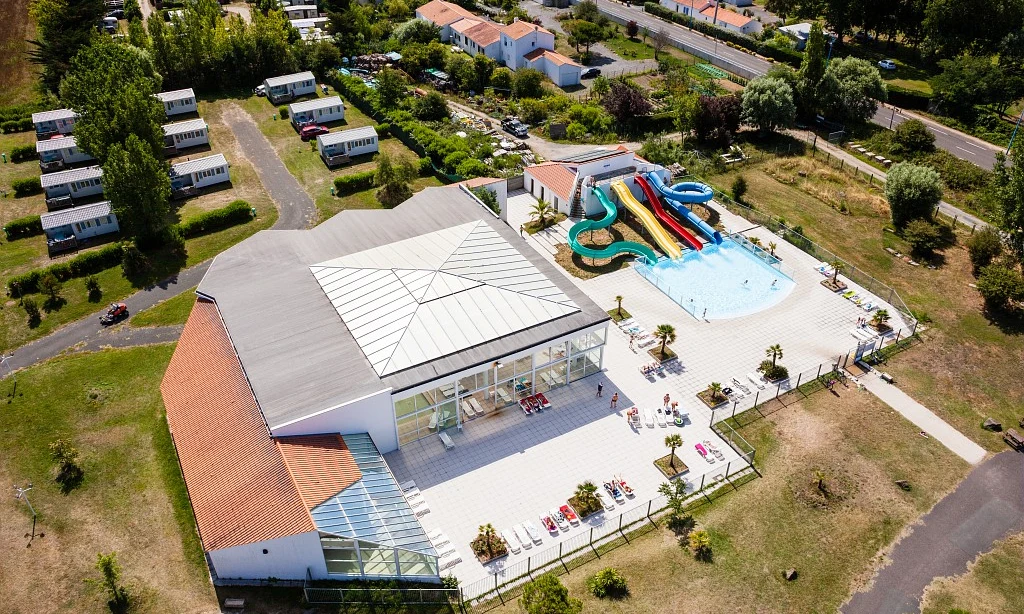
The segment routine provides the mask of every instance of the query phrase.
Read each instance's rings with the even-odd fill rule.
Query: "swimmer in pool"
[[[777,286],[776,285],[778,280],[776,278],[771,285],[773,287]]]
[[[749,280],[746,280],[742,283],[745,285],[747,285]]]

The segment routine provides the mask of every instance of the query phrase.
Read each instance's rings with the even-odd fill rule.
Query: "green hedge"
[[[22,179],[12,181],[11,185],[16,197],[22,197],[32,195],[41,192],[42,189],[39,177],[32,177],[28,178]]]
[[[252,206],[244,200],[235,200],[225,207],[209,211],[184,221],[176,225],[183,238],[190,238],[248,222],[252,219]]]
[[[898,107],[905,108],[923,110],[927,111],[933,99],[932,95],[902,87],[898,85],[890,83],[886,83],[888,95],[887,101],[891,104]]]
[[[28,119],[31,127],[31,117],[32,113],[44,110],[43,104],[39,102],[17,105],[13,105],[4,107],[0,107],[0,123],[11,121],[16,121]]]
[[[7,134],[12,133],[30,131],[34,129],[34,125],[30,117],[17,120],[9,120],[0,122],[0,131]]]
[[[659,4],[647,1],[644,5],[644,11],[659,17],[709,35],[716,36],[721,40],[788,64],[798,68],[802,61],[803,55],[794,50],[778,48],[756,40],[751,37],[726,30],[703,21],[693,20],[683,14],[674,12]]]
[[[9,293],[13,296],[18,296],[28,293],[37,292],[39,280],[48,273],[52,273],[57,279],[63,282],[75,278],[84,277],[120,265],[123,257],[123,247],[121,243],[113,243],[105,246],[98,250],[83,253],[68,261],[52,265],[48,267],[31,271],[11,278],[7,283]]]
[[[14,146],[11,151],[11,161],[17,163],[35,159],[37,156],[35,145]]]
[[[350,194],[372,188],[375,175],[375,170],[370,170],[362,172],[346,175],[339,176],[334,179],[334,184],[337,196],[341,196]]]
[[[43,230],[41,224],[41,220],[39,215],[32,215],[12,220],[5,225],[3,229],[8,240],[13,240],[42,234]]]

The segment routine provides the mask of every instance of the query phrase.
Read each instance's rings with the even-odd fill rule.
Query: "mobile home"
[[[209,144],[208,127],[204,119],[198,118],[162,125],[166,153],[172,155],[179,150]]]
[[[36,150],[42,172],[48,172],[62,170],[68,165],[94,160],[93,156],[79,149],[74,136],[55,136],[46,140],[37,141]]]
[[[102,194],[103,190],[102,179],[102,169],[98,166],[90,166],[88,167],[67,170],[41,175],[40,181],[46,196],[47,210],[54,210],[74,205],[74,200]]]
[[[166,115],[170,116],[196,112],[198,111],[197,100],[193,91],[191,88],[159,93],[155,95],[163,103]]]
[[[309,123],[325,123],[343,120],[345,113],[344,103],[339,96],[330,96],[332,97],[321,98],[295,103],[288,105],[289,115],[293,124],[297,126]]]
[[[118,232],[119,227],[116,215],[112,213],[109,200],[44,214],[40,216],[43,231],[46,236],[49,255],[75,248],[84,240],[95,237]]]
[[[289,20],[304,19],[311,19],[319,16],[319,8],[315,5],[294,5],[283,7],[281,10]]]
[[[316,93],[316,81],[312,72],[304,72],[269,78],[264,81],[264,85],[268,99],[274,104],[289,101],[297,97]]]
[[[222,153],[173,164],[170,173],[172,186],[172,190],[184,190],[188,188],[201,188],[230,181],[229,165]]]
[[[44,139],[56,134],[70,134],[73,130],[74,125],[77,118],[77,113],[69,109],[64,108],[55,110],[33,113],[32,118],[36,133],[37,138]]]
[[[317,137],[317,147],[324,162],[330,167],[348,162],[351,157],[373,153],[377,152],[379,147],[378,136],[373,126],[366,126],[358,128],[321,135]]]

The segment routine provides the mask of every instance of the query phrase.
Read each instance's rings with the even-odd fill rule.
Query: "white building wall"
[[[165,112],[166,116],[170,116],[188,113],[197,112],[198,108],[196,98],[192,98],[179,100],[172,100],[164,102]]]
[[[285,580],[305,580],[308,567],[314,578],[327,578],[327,571],[318,532],[311,531],[306,533],[208,552],[212,564],[217,577],[221,579],[248,579],[252,580],[274,578]]]
[[[390,389],[386,389],[381,391],[298,420],[273,428],[272,435],[276,437],[284,436],[329,433],[347,434],[368,432],[378,449],[383,454],[398,449],[398,440]]]
[[[119,226],[115,215],[112,213],[108,216],[103,216],[86,221],[76,223],[72,225],[73,231],[77,239],[83,239],[115,232],[119,231]]]
[[[683,3],[672,0],[660,0],[660,4],[672,11],[684,15],[699,18],[699,12],[708,6],[713,6],[713,3],[709,1],[697,3],[696,7],[691,6],[689,3]]]
[[[77,147],[63,148],[60,150],[60,154],[63,161],[68,164],[74,164],[95,159],[91,155],[82,151]]]
[[[568,200],[556,194],[552,189],[537,178],[527,169],[524,172],[524,188],[536,198],[547,202],[556,208],[560,212],[568,215],[569,211],[569,204]]]
[[[79,181],[56,185],[45,189],[46,197],[53,198],[70,195],[75,198],[80,198],[103,193],[102,181],[98,180],[90,180],[88,181]]]
[[[200,188],[221,183],[230,181],[229,167],[226,165],[210,170],[192,173],[193,186]]]
[[[305,121],[313,121],[317,123],[325,123],[344,120],[345,114],[344,103],[328,107],[290,114],[294,122]]]
[[[475,56],[482,51],[485,56],[499,62],[501,61],[501,47],[500,40],[484,47],[478,45],[467,36],[457,33],[453,33],[453,40],[458,47],[462,49],[471,56]]]
[[[186,138],[186,134],[177,134],[173,136],[175,147],[182,149],[207,144],[209,143],[208,132],[205,128],[198,131],[192,131],[199,133],[190,138]]]

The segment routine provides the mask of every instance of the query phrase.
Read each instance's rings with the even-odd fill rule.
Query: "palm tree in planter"
[[[777,366],[777,359],[781,359],[783,356],[783,350],[779,344],[774,344],[766,349],[766,356],[771,359],[773,368]]]
[[[657,326],[657,327],[653,334],[656,339],[661,341],[660,353],[662,358],[664,358],[666,354],[666,347],[668,343],[673,343],[676,339],[676,332],[673,326],[668,324],[663,324]]]
[[[888,327],[887,323],[891,317],[887,310],[881,309],[874,313],[871,322],[872,326],[878,330],[881,330]]]
[[[617,315],[620,320],[622,319],[622,307],[621,305],[623,300],[623,296],[618,295],[614,297],[617,304]]]
[[[723,388],[721,384],[717,382],[713,382],[708,386],[708,390],[712,406],[716,401],[720,400],[724,400],[725,398],[722,392]]]
[[[587,480],[577,486],[573,498],[575,500],[577,511],[582,518],[601,509],[601,505],[595,494],[599,488],[591,481]]]
[[[770,253],[774,258],[775,256],[775,251],[777,248],[777,244],[774,242],[769,242],[768,247],[768,249]]]
[[[546,228],[554,217],[554,211],[552,207],[548,202],[538,199],[536,203],[531,207],[530,212],[531,216],[539,226],[542,229]]]
[[[475,554],[486,562],[503,555],[507,554],[507,548],[498,535],[496,530],[491,523],[479,526],[478,535],[471,544],[471,546]]]
[[[749,240],[752,245],[760,247],[762,244],[760,238],[756,237],[750,237]]]
[[[674,462],[675,456],[674,451],[683,445],[683,440],[679,434],[672,434],[665,437],[665,446],[670,448],[669,463],[670,467],[675,470]]]
[[[833,274],[831,279],[821,282],[822,284],[831,289],[838,291],[846,288],[846,284],[838,280],[838,275],[845,267],[844,263],[835,258],[830,264],[833,269]]]

